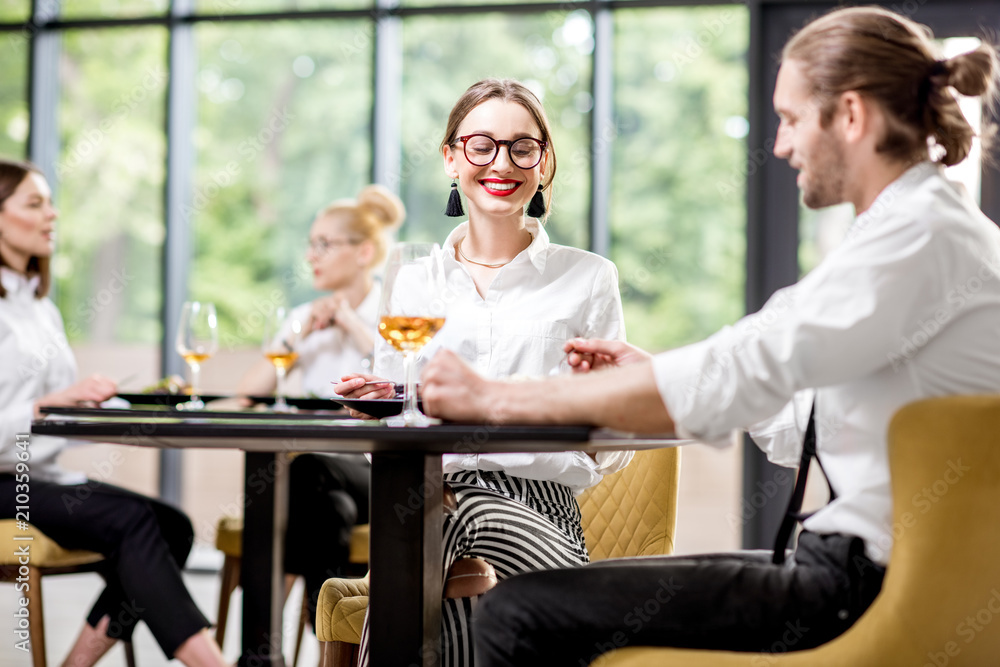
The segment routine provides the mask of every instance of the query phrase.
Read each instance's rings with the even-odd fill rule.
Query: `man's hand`
[[[429,415],[456,421],[479,422],[500,421],[493,412],[496,404],[491,398],[501,383],[488,381],[480,376],[451,350],[440,349],[425,367],[421,377],[421,392],[424,412]]]
[[[661,433],[672,432],[675,427],[658,392],[651,362],[641,360],[649,355],[621,342],[595,341],[601,345],[587,347],[585,351],[607,355],[607,359],[629,364],[629,368],[611,368],[600,373],[562,376],[522,382],[489,381],[480,376],[454,353],[446,349],[440,349],[425,367],[422,376],[422,392],[424,413],[456,421],[495,424],[587,424],[635,432]]]
[[[574,338],[564,344],[564,350],[567,354],[567,360],[574,373],[580,373],[633,364],[651,359],[651,355],[640,348],[621,341],[610,340]]]

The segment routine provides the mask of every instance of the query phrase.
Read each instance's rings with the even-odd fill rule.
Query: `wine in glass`
[[[445,284],[442,251],[436,243],[398,243],[391,251],[386,271],[379,314],[378,332],[386,341],[403,354],[404,374],[403,410],[401,414],[386,420],[386,424],[392,426],[425,426],[440,422],[424,415],[417,407],[416,376],[416,358],[418,353],[445,324],[444,302],[441,298]]]
[[[218,348],[218,330],[215,306],[211,302],[189,301],[184,303],[177,332],[176,349],[186,362],[190,370],[190,400],[178,405],[178,409],[190,410],[203,409],[205,405],[199,396],[201,364],[215,354]]]
[[[284,307],[278,306],[265,320],[262,350],[265,356],[274,367],[276,372],[276,383],[274,412],[288,412],[292,409],[287,402],[286,376],[288,371],[295,363],[299,355],[295,348],[302,337],[305,323]]]

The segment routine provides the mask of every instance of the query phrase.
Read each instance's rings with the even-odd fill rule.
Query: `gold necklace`
[[[479,262],[471,259],[466,255],[462,249],[462,246],[465,236],[459,242],[457,246],[458,251],[461,257],[470,263],[488,268],[500,268],[510,263],[514,258],[501,263],[491,264]],[[533,235],[530,235],[529,246],[533,240]]]

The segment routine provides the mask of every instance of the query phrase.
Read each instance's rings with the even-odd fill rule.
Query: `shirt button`
[[[838,618],[841,620],[847,620],[849,616],[849,614],[848,610],[844,609],[843,609],[838,612]]]

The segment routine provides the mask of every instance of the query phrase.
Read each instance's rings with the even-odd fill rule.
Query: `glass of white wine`
[[[425,415],[418,409],[416,382],[416,358],[419,352],[445,324],[443,292],[445,285],[442,251],[436,243],[399,243],[393,247],[387,264],[380,307],[378,329],[381,336],[403,355],[404,373],[403,409],[400,415],[387,419],[385,423],[391,426],[425,426],[441,422]]]
[[[287,401],[286,379],[288,370],[294,365],[299,355],[295,348],[302,337],[305,323],[292,312],[279,305],[265,320],[262,350],[264,355],[274,367],[276,372],[276,380],[275,401],[272,409],[277,412],[288,412],[292,410]]]
[[[190,370],[190,399],[178,405],[177,409],[188,410],[204,409],[205,405],[199,395],[201,364],[215,354],[218,348],[218,330],[216,310],[212,302],[188,301],[183,304],[176,340],[176,349],[186,362]]]

